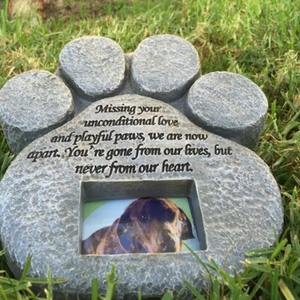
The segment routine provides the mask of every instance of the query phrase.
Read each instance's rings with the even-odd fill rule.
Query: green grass
[[[211,286],[207,291],[196,291],[189,283],[185,283],[194,293],[196,299],[299,299],[300,291],[300,247],[298,238],[300,229],[300,199],[299,195],[300,177],[300,40],[300,1],[288,0],[279,1],[271,0],[176,0],[131,0],[82,1],[81,9],[62,17],[54,18],[34,24],[25,18],[8,21],[4,9],[0,15],[0,87],[12,77],[27,70],[38,68],[55,72],[59,54],[65,44],[75,38],[87,35],[99,35],[111,38],[120,44],[125,52],[133,51],[142,40],[151,35],[165,33],[178,35],[190,41],[196,48],[201,59],[203,74],[218,70],[236,72],[244,75],[261,87],[269,101],[269,115],[256,153],[269,165],[280,188],[285,211],[284,232],[275,245],[269,249],[257,249],[247,254],[244,273],[230,276],[212,260],[210,265],[206,266]],[[3,254],[0,258],[0,299],[5,299],[3,295],[3,280],[10,281],[12,285],[20,287],[25,281],[16,281],[10,276]],[[2,133],[0,133],[0,176],[2,177],[13,156],[9,151]],[[28,292],[29,286],[19,291],[20,298],[11,293],[8,299],[34,299]],[[108,291],[113,293],[115,281],[113,269],[109,281]],[[93,299],[97,299],[97,282],[93,282]],[[164,295],[164,300],[173,299],[171,291]],[[48,279],[48,290],[54,284]]]

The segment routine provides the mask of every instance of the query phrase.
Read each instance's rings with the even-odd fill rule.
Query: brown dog
[[[182,240],[187,239],[194,238],[192,231],[192,225],[182,209],[178,208],[172,201],[162,198],[153,198],[141,198],[131,203],[125,210],[121,217],[119,218],[110,226],[102,228],[95,232],[88,238],[82,242],[82,254],[114,254],[137,253],[182,252]]]

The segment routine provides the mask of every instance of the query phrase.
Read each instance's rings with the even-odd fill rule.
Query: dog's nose
[[[168,245],[164,242],[163,241],[160,245],[161,251],[159,252],[166,252],[167,246]]]
[[[176,251],[175,247],[175,243],[174,240],[168,239],[167,241],[165,240],[160,243],[160,244],[161,251],[159,252],[174,252]]]

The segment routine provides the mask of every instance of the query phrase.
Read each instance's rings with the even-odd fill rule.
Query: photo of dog
[[[151,253],[182,252],[183,240],[195,238],[193,232],[191,223],[185,212],[169,199],[163,198],[157,198],[148,197],[144,198],[140,198],[132,202],[127,207],[120,217],[115,220],[112,225],[103,227],[94,232],[87,238],[82,241],[82,254],[117,254],[140,253]]]

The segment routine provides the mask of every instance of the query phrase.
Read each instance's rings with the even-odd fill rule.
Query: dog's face
[[[129,205],[119,220],[119,223],[117,229],[117,234],[124,249],[130,253],[148,253],[171,252],[182,252],[182,240],[192,238],[194,238],[191,224],[184,212],[168,199],[156,198],[140,198]]]

